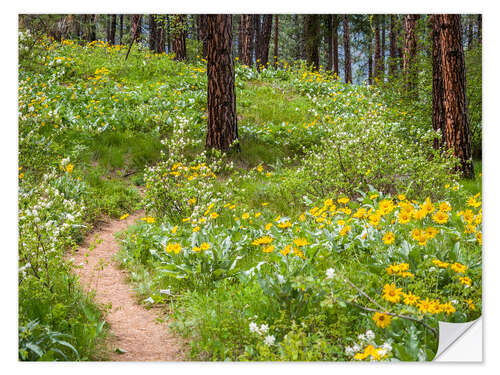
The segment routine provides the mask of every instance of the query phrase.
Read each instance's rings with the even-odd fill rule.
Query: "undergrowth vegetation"
[[[394,88],[345,84],[323,71],[314,73],[301,64],[280,63],[280,67],[261,70],[235,64],[240,153],[226,155],[203,149],[206,132],[206,63],[202,58],[189,63],[174,62],[171,55],[153,54],[139,46],[124,61],[125,46],[110,46],[101,41],[83,45],[67,40],[57,43],[44,39],[20,54],[19,85],[19,310],[20,358],[26,360],[82,360],[99,358],[106,327],[98,307],[82,292],[64,255],[76,246],[100,216],[123,217],[143,205],[147,215],[122,235],[121,264],[127,269],[144,305],[164,305],[172,317],[171,327],[190,341],[192,360],[432,360],[437,348],[438,321],[465,322],[481,315],[481,176],[478,162],[475,181],[463,181],[454,173],[455,159],[432,148],[434,133],[425,112],[409,112],[410,104],[401,103]],[[32,36],[22,33],[19,46],[31,45]],[[143,198],[134,185],[144,188]],[[477,124],[480,145],[480,116]]]

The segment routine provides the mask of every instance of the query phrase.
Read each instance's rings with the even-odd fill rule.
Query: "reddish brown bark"
[[[249,66],[252,64],[251,48],[252,40],[251,41],[252,33],[252,15],[241,15],[240,20],[242,24],[241,45],[241,51],[240,60],[241,64]]]
[[[175,60],[182,61],[186,59],[186,15],[182,15],[178,14],[179,15],[174,15],[172,23],[172,28],[173,42],[172,49],[175,54]]]
[[[376,15],[374,21],[375,25],[374,30],[374,77],[378,79],[380,79],[381,71],[381,62],[380,39],[380,21],[379,16]]]
[[[405,80],[405,86],[407,94],[414,97],[416,96],[417,71],[416,66],[417,44],[417,35],[416,31],[419,15],[415,14],[410,14],[405,16],[404,22],[405,26],[405,39],[403,57],[403,69]]]
[[[397,32],[396,34],[395,16],[391,14],[391,22],[389,38],[389,44],[390,42],[389,50],[390,56],[389,67],[389,71],[391,75],[395,75],[397,71],[397,63],[396,59],[397,59],[396,36]]]
[[[443,84],[445,123],[445,147],[453,149],[453,155],[460,160],[460,170],[466,178],[472,178],[474,174],[472,161],[471,140],[471,136],[466,94],[465,58],[464,57],[460,19],[460,15],[446,14],[439,15],[440,25],[440,40]]]
[[[338,78],[339,75],[339,66],[338,45],[338,33],[339,19],[338,15],[333,15],[332,26],[333,49],[333,69]]]
[[[256,57],[258,60],[257,66],[259,69],[267,67],[268,61],[270,40],[272,27],[272,15],[264,15],[262,19],[262,25],[260,31],[259,37],[258,48],[256,51]]]
[[[343,20],[343,37],[344,43],[345,65],[345,82],[348,83],[352,83],[352,70],[351,65],[350,42],[350,36],[349,31],[348,16],[344,13]]]
[[[207,74],[208,78],[207,89],[207,107],[208,113],[206,147],[227,151],[231,149],[234,141],[238,140],[238,133],[236,111],[236,103],[234,66],[232,52],[232,24],[231,15],[218,15],[206,15],[207,61]]]
[[[327,40],[327,46],[328,44],[327,53],[327,61],[326,70],[328,71],[332,71],[333,63],[333,46],[332,27],[333,15],[326,15],[326,32],[325,36]]]
[[[278,62],[278,42],[279,32],[278,28],[279,24],[279,16],[277,15],[275,15],[274,40],[274,65],[277,66]]]
[[[305,44],[306,60],[308,65],[312,65],[314,70],[319,70],[319,54],[320,32],[320,15],[315,15],[310,14],[305,16],[305,23],[304,21],[305,29],[304,31],[305,35]]]
[[[445,116],[443,98],[444,100],[443,81],[441,65],[442,63],[440,39],[440,23],[438,15],[432,15],[429,20],[431,28],[432,44],[432,62],[433,72],[432,101],[432,121],[433,129],[441,132],[441,138],[434,138],[434,149],[439,149],[444,142],[445,138],[444,134],[445,130]]]

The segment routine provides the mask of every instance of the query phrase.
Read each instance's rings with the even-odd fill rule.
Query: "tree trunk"
[[[371,86],[373,83],[373,58],[372,54],[371,41],[370,42],[369,52],[368,59],[368,82]]]
[[[186,59],[186,15],[175,15],[173,19],[173,47],[173,51],[175,54],[175,61],[182,61]]]
[[[470,50],[472,46],[473,42],[473,24],[472,19],[469,18],[467,22],[468,26],[468,31],[467,48]]]
[[[337,77],[339,76],[339,66],[338,45],[338,33],[339,19],[338,15],[333,15],[332,24],[333,47],[333,70]]]
[[[417,46],[417,22],[420,16],[416,14],[410,14],[405,16],[405,39],[403,59],[403,69],[405,80],[405,88],[408,95],[415,98],[417,94],[416,92],[417,76],[416,62]]]
[[[268,62],[269,50],[269,46],[271,34],[272,26],[272,15],[263,15],[262,20],[262,24],[259,35],[258,40],[259,40],[258,47],[256,51],[256,57],[258,61],[257,66],[259,70],[267,67]]]
[[[378,14],[373,17],[375,18],[374,39],[374,73],[375,83],[379,78],[380,80],[381,68],[381,62],[380,57],[381,59],[380,46],[380,20]]]
[[[483,15],[479,14],[477,16],[478,35],[478,40],[479,44],[482,44],[482,16]]]
[[[95,13],[94,15],[90,15],[90,27],[89,38],[89,42],[95,41],[97,40],[96,35],[96,26],[98,18],[98,17]]]
[[[251,66],[252,62],[252,58],[251,54],[252,50],[252,27],[253,15],[241,15],[240,20],[242,24],[241,47],[241,52],[240,61],[242,65]]]
[[[381,49],[380,47],[381,53],[380,63],[381,67],[381,77],[383,81],[385,74],[385,65],[386,67],[385,59],[386,39],[386,30],[385,26],[386,22],[385,19],[385,15],[381,15]]]
[[[391,22],[389,40],[390,38],[390,47],[389,54],[390,52],[389,70],[390,74],[394,76],[397,72],[397,56],[396,39],[396,35],[395,16],[391,14]]]
[[[277,68],[278,62],[278,54],[279,50],[278,49],[279,29],[278,30],[279,22],[279,15],[276,14],[275,17],[274,37],[274,64]]]
[[[124,16],[125,15],[121,14],[119,20],[119,42],[120,46],[122,44],[123,30],[123,22]]]
[[[258,52],[259,48],[258,43],[259,45],[260,25],[261,21],[260,20],[261,16],[257,14],[251,16],[251,22],[252,26],[251,33],[251,44],[250,65],[252,65],[254,60],[258,59]]]
[[[110,37],[110,44],[113,45],[115,44],[116,34],[116,18],[117,18],[116,14],[113,14],[111,17]]]
[[[472,178],[474,174],[472,161],[471,140],[471,136],[467,102],[466,93],[466,81],[465,64],[460,23],[460,15],[443,14],[439,15],[440,23],[440,37],[443,83],[445,119],[445,143],[447,148],[453,148],[453,153],[460,161],[460,170],[466,178]]]
[[[445,137],[445,115],[443,99],[444,99],[442,69],[441,65],[442,63],[440,37],[440,26],[439,15],[431,15],[429,21],[431,26],[432,44],[432,65],[433,69],[432,76],[433,74],[432,96],[432,121],[433,129],[441,132],[441,140],[437,136],[434,140],[434,148],[437,149],[441,147],[444,143]]]
[[[313,70],[319,70],[319,55],[320,33],[320,15],[313,15],[309,14],[305,16],[305,28],[304,32],[305,36],[305,46],[306,58],[307,64],[313,67]]]
[[[240,15],[239,17],[238,36],[238,57],[241,63],[242,55],[242,41],[244,37],[244,30],[243,26],[244,22],[243,17],[244,19],[244,15]]]
[[[110,40],[110,31],[111,19],[111,15],[107,15],[105,16],[106,24],[106,40],[109,44]]]
[[[160,16],[159,22],[156,22],[156,35],[155,52],[159,54],[166,52],[165,51],[165,21],[164,16]]]
[[[207,50],[206,29],[206,15],[199,15],[199,28],[198,26],[199,36],[200,40],[202,40],[202,55],[206,60],[207,54]]]
[[[211,15],[206,15],[208,57],[207,55],[207,75],[208,79],[207,106],[208,113],[206,147],[209,148],[215,148],[222,151],[229,151],[234,141],[238,139],[236,108],[235,79],[233,58],[232,55],[232,28],[231,15]]]
[[[333,20],[333,15],[326,15],[326,37],[328,45],[327,54],[327,63],[326,70],[330,72],[332,71],[333,63],[333,38],[332,34]]]
[[[348,16],[344,13],[343,20],[343,34],[344,44],[345,66],[345,82],[348,83],[352,83],[351,57],[350,50],[350,40],[348,20]]]
[[[155,16],[151,14],[149,16],[149,49],[153,51],[156,51],[156,36],[157,32],[156,27],[156,23],[154,18]]]

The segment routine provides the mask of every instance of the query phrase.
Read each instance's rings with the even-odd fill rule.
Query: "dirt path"
[[[135,294],[126,279],[127,272],[119,269],[117,262],[113,260],[113,255],[119,251],[119,245],[113,235],[125,229],[142,216],[144,212],[138,212],[123,220],[114,220],[107,222],[88,235],[84,243],[72,257],[75,268],[75,273],[80,276],[81,283],[86,290],[95,290],[97,303],[111,306],[106,315],[106,319],[111,329],[112,361],[178,361],[183,359],[180,341],[169,331],[166,323],[160,324],[156,320],[159,316],[153,309],[148,310],[137,304]],[[122,349],[127,352],[120,354],[115,352],[116,347]]]

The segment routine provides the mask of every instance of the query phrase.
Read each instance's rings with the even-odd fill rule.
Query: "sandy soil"
[[[96,301],[101,304],[111,306],[106,315],[106,321],[110,324],[111,334],[110,347],[112,351],[111,361],[178,361],[183,360],[182,345],[181,340],[169,332],[167,323],[158,323],[159,311],[154,309],[146,309],[142,306],[138,305],[135,294],[127,280],[127,271],[119,269],[117,262],[113,260],[113,255],[119,251],[119,245],[114,236],[118,232],[125,229],[145,213],[139,211],[123,220],[115,220],[107,221],[87,236],[86,240],[70,258],[73,258],[74,272],[80,276],[81,284],[87,291],[91,290],[95,291]],[[114,352],[117,347],[127,352],[121,354]],[[96,247],[89,251],[93,244]],[[99,241],[96,245],[96,235]]]

